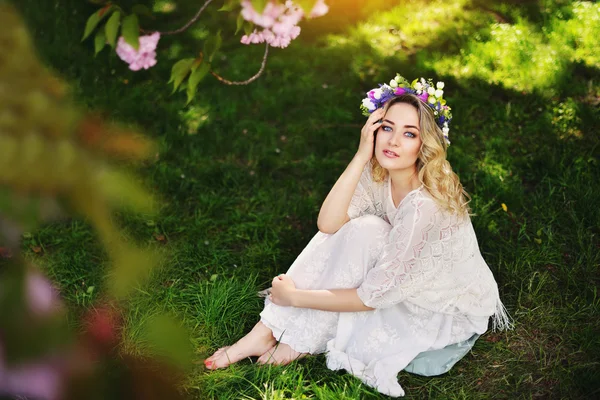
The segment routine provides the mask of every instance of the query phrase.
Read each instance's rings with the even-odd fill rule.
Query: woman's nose
[[[400,136],[398,132],[394,132],[389,138],[388,143],[391,146],[398,146],[399,144]]]

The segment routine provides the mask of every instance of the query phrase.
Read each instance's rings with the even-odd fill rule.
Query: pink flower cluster
[[[279,4],[274,1],[269,1],[261,15],[256,11],[249,0],[243,0],[241,14],[244,19],[264,29],[259,31],[256,29],[249,35],[244,35],[241,39],[241,43],[246,44],[267,42],[272,47],[286,48],[290,42],[299,36],[301,30],[298,24],[304,16],[304,11],[291,0],[287,0],[285,5]],[[308,15],[309,18],[319,17],[326,14],[329,9],[323,0],[318,0],[314,7]]]
[[[151,35],[141,36],[139,38],[139,49],[135,50],[132,46],[127,43],[122,36],[119,38],[116,50],[117,55],[124,61],[129,64],[129,68],[134,71],[137,71],[141,69],[147,69],[153,66],[157,63],[156,58],[156,49],[160,36],[160,32],[156,32]]]

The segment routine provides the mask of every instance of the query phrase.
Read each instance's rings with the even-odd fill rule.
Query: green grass
[[[406,1],[393,8],[381,1],[344,15],[340,2],[328,16],[308,23],[300,39],[284,51],[273,50],[263,77],[249,86],[229,87],[208,79],[201,84],[196,101],[186,108],[183,93],[171,96],[166,82],[173,60],[196,54],[198,41],[222,23],[235,24],[222,13],[213,13],[185,35],[161,38],[158,66],[135,74],[106,49],[94,59],[92,43],[80,43],[83,25],[94,7],[76,0],[49,2],[22,0],[15,3],[28,21],[41,57],[70,82],[74,96],[82,107],[102,112],[107,118],[138,125],[161,146],[158,158],[137,170],[164,204],[158,216],[119,214],[126,238],[160,247],[168,256],[161,269],[131,302],[123,350],[133,353],[150,352],[141,329],[160,311],[175,315],[189,331],[195,360],[201,360],[216,348],[238,339],[256,322],[262,301],[255,295],[275,273],[284,272],[317,230],[316,217],[323,199],[356,150],[363,119],[358,109],[364,91],[400,72],[407,77],[430,76],[443,80],[454,117],[448,158],[472,197],[473,221],[481,250],[500,286],[502,298],[517,324],[514,332],[484,334],[470,353],[445,376],[426,378],[401,372],[399,378],[409,398],[592,398],[600,393],[600,301],[598,296],[600,257],[600,199],[599,130],[600,66],[598,62],[598,5],[565,1],[530,4],[468,2]],[[257,367],[245,361],[229,369],[207,374],[200,367],[192,370],[185,390],[194,398],[304,398],[332,399],[385,398],[348,375],[327,370],[323,355],[283,367]],[[44,252],[30,255],[54,278],[74,313],[90,305],[101,292],[106,258],[88,224],[76,219],[41,227],[22,246],[40,245]],[[255,73],[262,57],[262,47],[243,47],[228,39],[217,68],[230,79],[243,79]],[[199,3],[182,0],[166,20],[145,23],[177,27]]]

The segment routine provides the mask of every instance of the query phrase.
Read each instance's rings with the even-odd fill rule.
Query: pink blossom
[[[320,17],[328,13],[329,9],[329,7],[325,4],[324,0],[318,0],[316,4],[314,6],[309,15],[309,18],[313,18]]]
[[[287,0],[284,6],[271,0],[267,4],[261,15],[253,8],[252,3],[248,0],[243,0],[241,14],[244,19],[262,28],[262,31],[255,31],[249,35],[245,35],[240,39],[241,44],[262,43],[267,42],[270,46],[284,48],[288,46],[290,42],[299,36],[301,29],[298,24],[305,15],[304,11],[291,0]],[[328,9],[323,0],[319,0],[311,12],[316,16],[324,15]]]
[[[63,372],[59,365],[54,361],[45,361],[15,366],[10,369],[6,369],[4,365],[4,360],[0,357],[0,384],[3,394],[9,394],[51,400],[57,400],[61,398]]]
[[[58,294],[52,285],[40,272],[35,271],[28,274],[26,278],[26,296],[28,305],[30,309],[34,314],[41,315],[47,314],[59,308],[60,304]]]
[[[274,24],[277,19],[285,10],[284,6],[273,2],[269,2],[265,7],[262,14],[259,14],[253,7],[251,2],[247,0],[242,1],[242,9],[241,13],[243,18],[246,20],[264,28],[270,28]]]
[[[406,89],[404,88],[399,87],[395,89],[394,94],[397,95],[401,95],[405,93],[406,93]]]
[[[157,63],[156,58],[156,49],[160,36],[160,32],[156,32],[151,35],[141,36],[139,38],[139,49],[135,50],[132,46],[127,43],[122,36],[119,38],[116,50],[119,57],[124,61],[129,64],[129,68],[134,71],[137,71],[141,69],[147,69],[153,66]]]
[[[418,96],[423,102],[427,102],[429,95],[426,91],[425,91],[424,90],[422,94]]]

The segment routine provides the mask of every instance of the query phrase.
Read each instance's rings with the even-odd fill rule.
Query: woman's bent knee
[[[383,230],[384,231],[388,231],[391,229],[391,225],[387,222],[381,218],[375,215],[363,215],[363,216],[353,219],[347,223],[355,225],[363,229],[379,231]]]

